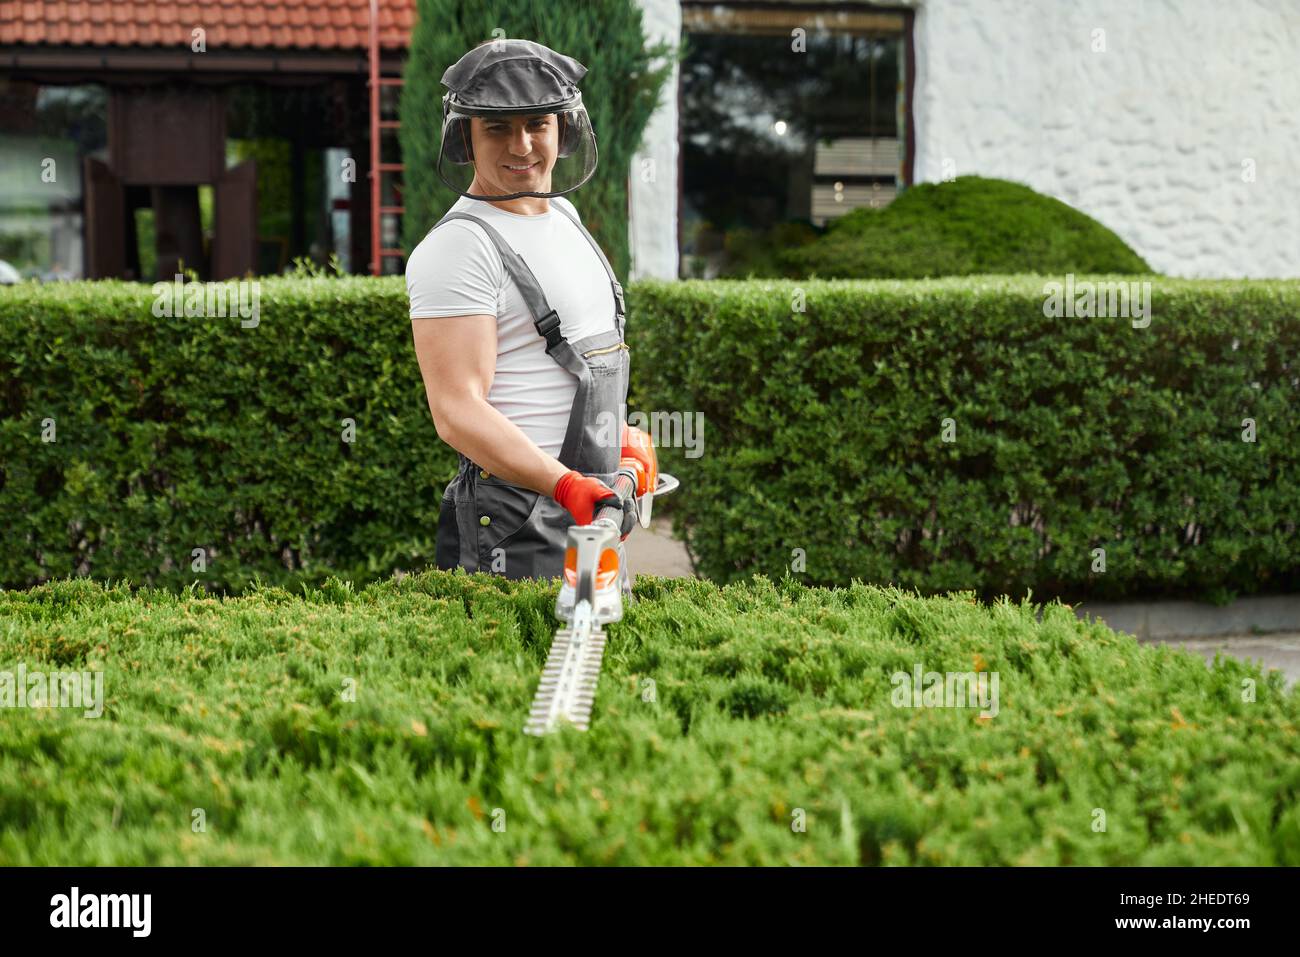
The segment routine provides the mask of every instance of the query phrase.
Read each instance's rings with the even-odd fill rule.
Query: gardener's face
[[[558,127],[556,114],[481,118],[471,118],[471,132],[476,178],[484,192],[491,195],[506,195],[520,191],[549,192],[552,171],[558,152]]]

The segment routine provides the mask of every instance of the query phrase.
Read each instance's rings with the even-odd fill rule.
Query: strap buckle
[[[613,292],[616,303],[618,316],[622,316],[626,314],[625,304],[623,290],[621,284],[615,280],[612,280],[612,284]]]
[[[556,346],[563,338],[560,329],[561,322],[556,311],[552,309],[547,314],[536,321],[535,326],[539,334],[547,340],[548,350]]]

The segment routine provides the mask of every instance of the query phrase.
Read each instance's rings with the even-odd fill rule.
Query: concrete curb
[[[1114,630],[1128,633],[1144,641],[1162,641],[1172,639],[1207,638],[1228,635],[1260,635],[1272,632],[1300,632],[1300,595],[1244,597],[1222,607],[1191,601],[1181,600],[1098,603],[1071,603],[1078,618],[1098,619]]]

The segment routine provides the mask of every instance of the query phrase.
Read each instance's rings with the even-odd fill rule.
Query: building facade
[[[1263,0],[1227,5],[1211,0],[906,0],[872,2],[638,0],[649,40],[680,40],[685,50],[628,173],[632,278],[725,277],[856,207],[883,207],[908,186],[971,174],[1015,180],[1070,204],[1112,229],[1161,273],[1196,277],[1300,277],[1300,193],[1292,176],[1300,147],[1300,2]],[[379,116],[369,101],[368,29],[374,9],[382,73],[399,74],[416,9],[410,0],[247,0],[202,5],[203,37],[180,22],[180,8],[164,0],[0,3],[0,261],[38,278],[167,275],[176,263],[203,264],[211,275],[278,272],[294,256],[337,257],[347,271],[370,272],[379,249],[397,245],[401,181],[395,132],[396,87],[380,87]],[[380,271],[401,272],[400,257],[380,258]],[[371,192],[370,167],[377,164],[378,190]]]
[[[336,255],[346,271],[367,272],[371,257],[370,69],[378,63],[386,74],[399,73],[414,16],[412,0],[382,0],[374,4],[375,42],[370,44],[370,0],[239,0],[183,6],[164,0],[0,2],[0,258],[25,276],[46,279],[116,277],[141,280],[170,277],[181,264],[207,278],[279,273],[297,255],[325,261]],[[400,177],[383,176],[380,203],[399,203]],[[395,117],[397,87],[386,87],[380,108],[388,121]],[[394,161],[395,134],[385,129],[380,159]],[[383,224],[396,242],[391,219]]]
[[[912,76],[900,79],[899,151],[904,154],[896,188],[971,174],[1015,180],[1080,209],[1116,232],[1159,272],[1186,277],[1300,277],[1300,193],[1294,177],[1300,152],[1300,4],[1288,0],[1225,4],[1210,0],[905,0],[893,3],[806,3],[795,0],[736,4],[641,0],[648,27],[709,45],[714,30],[756,32],[754,11],[784,16],[785,37],[770,36],[769,64],[804,56],[808,74],[835,73],[834,99],[851,98],[864,76],[841,69],[825,52],[840,48],[826,42],[801,54],[790,51],[791,29],[846,39],[865,30],[866,13],[904,13],[899,44]],[[648,180],[632,171],[634,273],[645,276],[688,275],[693,240],[691,203],[674,199],[672,178]],[[702,107],[666,96],[654,129],[687,131],[698,125],[691,112]],[[689,139],[672,142],[660,135],[646,149],[655,169],[673,165],[678,145],[690,160]],[[887,47],[899,26],[878,20],[875,34]],[[843,208],[863,203],[864,195],[845,183]],[[876,142],[874,157],[859,156],[858,169],[878,161],[887,144]],[[661,211],[685,207],[671,231]],[[754,83],[752,95],[737,100],[764,104],[762,88]],[[702,54],[688,54],[682,73],[694,71]],[[738,11],[750,11],[749,25],[736,26]],[[858,13],[856,26],[843,18]]]

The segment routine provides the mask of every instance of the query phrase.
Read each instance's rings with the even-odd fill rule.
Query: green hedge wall
[[[1131,318],[1047,318],[1043,284],[1058,277],[958,277],[931,281],[729,281],[638,284],[630,330],[634,398],[643,408],[701,413],[705,424],[702,456],[687,459],[685,450],[662,449],[661,463],[684,481],[672,508],[679,532],[687,528],[699,572],[721,582],[759,572],[830,585],[857,578],[931,591],[952,589],[1112,598],[1133,594],[1207,594],[1213,599],[1300,586],[1299,485],[1300,282],[1151,280],[1151,324],[1135,329]],[[1243,418],[1256,420],[1257,442],[1243,442]],[[1105,549],[1104,572],[1093,570],[1096,548]],[[950,417],[955,441],[944,442],[944,419]]]
[[[155,318],[150,286],[110,282],[15,287],[0,297],[0,382],[6,383],[0,426],[0,584],[10,588],[72,573],[173,587],[199,580],[215,590],[241,591],[257,574],[267,583],[322,582],[329,573],[360,581],[433,563],[439,498],[454,469],[455,454],[437,439],[413,350],[405,286],[400,279],[262,279],[257,327],[243,329],[240,318]],[[193,548],[205,548],[206,569],[191,571]],[[42,421],[53,418],[56,442],[42,442]],[[355,420],[355,443],[343,442],[344,418]]]
[[[1300,283],[1154,280],[1151,326],[1135,330],[1128,319],[1050,319],[1043,316],[1043,277],[896,282],[642,282],[629,289],[633,411],[700,413],[705,423],[702,456],[664,446],[661,459],[685,484],[663,507],[688,534],[701,572],[720,581],[790,571],[808,584],[885,581],[917,589],[1097,596],[1270,591],[1300,586],[1297,376],[1300,338]],[[110,282],[13,287],[0,298],[0,584],[12,588],[73,574],[171,587],[193,583],[237,593],[252,581],[370,580],[432,564],[439,501],[456,456],[435,435],[412,346],[402,279],[263,279],[256,328],[230,318],[154,317],[149,286]],[[1257,421],[1257,442],[1240,440],[1245,417]],[[1106,548],[1106,572],[1091,571],[1097,547]],[[942,441],[943,418],[952,418],[955,442]],[[191,570],[195,548],[204,549],[205,569]],[[355,422],[355,442],[344,442],[345,418]],[[801,289],[806,309],[791,308]]]

